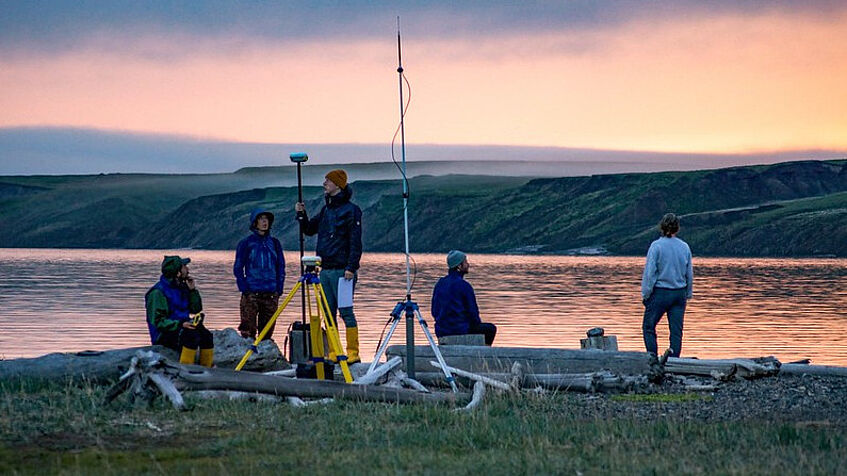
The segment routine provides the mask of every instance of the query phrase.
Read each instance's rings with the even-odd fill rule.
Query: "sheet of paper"
[[[338,308],[353,307],[353,279],[345,279],[344,277],[340,277],[338,284]]]

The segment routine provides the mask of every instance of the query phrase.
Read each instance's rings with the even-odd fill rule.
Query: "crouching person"
[[[213,337],[210,331],[205,328],[201,321],[197,326],[193,325],[190,315],[202,312],[202,303],[199,291],[196,289],[194,280],[189,274],[188,264],[190,259],[177,256],[165,256],[161,266],[161,279],[146,294],[145,299],[147,322],[152,344],[164,346],[176,350],[180,355],[180,364],[194,364],[197,350],[200,349],[200,364],[207,367],[212,367],[214,350]]]
[[[451,335],[484,334],[486,345],[491,346],[495,338],[497,329],[494,324],[481,322],[479,311],[473,288],[463,277],[469,272],[470,265],[464,252],[454,250],[449,252],[447,256],[448,274],[438,280],[434,288],[431,305],[431,313],[435,321],[435,330],[438,337]]]

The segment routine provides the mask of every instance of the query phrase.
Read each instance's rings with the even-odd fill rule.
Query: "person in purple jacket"
[[[434,287],[431,306],[431,313],[435,321],[435,330],[438,337],[450,335],[484,334],[486,345],[491,346],[495,338],[497,329],[494,324],[481,322],[478,308],[473,287],[463,278],[469,271],[470,266],[465,253],[457,250],[451,250],[447,256],[448,274],[440,279]]]
[[[643,303],[645,307],[642,326],[643,336],[647,352],[657,355],[658,349],[656,327],[662,316],[667,313],[670,332],[670,357],[680,357],[682,345],[684,314],[687,302],[693,296],[693,269],[691,252],[687,243],[676,237],[680,227],[679,218],[672,213],[667,213],[662,219],[659,225],[662,236],[653,242],[649,248],[643,273],[641,291]]]
[[[238,288],[242,294],[240,302],[240,323],[238,328],[242,337],[252,339],[265,327],[277,309],[280,296],[284,290],[285,272],[285,262],[282,246],[279,240],[271,235],[270,231],[274,220],[274,214],[262,209],[258,209],[251,212],[250,224],[251,235],[241,240],[237,246],[233,270]],[[264,337],[263,341],[272,338],[275,323]]]

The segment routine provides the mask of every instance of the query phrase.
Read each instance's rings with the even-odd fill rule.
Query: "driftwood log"
[[[575,374],[608,371],[618,375],[646,376],[649,380],[655,380],[661,377],[662,369],[656,357],[646,352],[626,352],[604,351],[593,349],[565,349],[463,346],[438,346],[447,365],[475,373],[510,373],[514,363],[519,363],[526,374]],[[431,372],[432,368],[429,363],[434,357],[432,349],[428,346],[415,346],[415,374]],[[387,348],[387,359],[398,356],[405,360],[405,345],[394,345]]]
[[[150,381],[178,408],[170,390],[162,385],[163,379],[172,383],[175,390],[182,391],[215,390],[262,393],[278,396],[295,396],[303,398],[333,398],[366,401],[409,403],[427,402],[432,403],[455,403],[469,398],[468,394],[438,393],[426,393],[399,388],[388,388],[369,385],[355,385],[334,381],[326,381],[272,376],[249,372],[177,364],[154,353],[144,352],[134,357],[129,371],[107,392],[106,401],[109,402],[128,389],[141,386],[152,387],[145,382]]]
[[[366,385],[375,384],[389,372],[395,368],[401,365],[402,361],[399,357],[394,357],[376,368],[371,372],[356,378],[353,383]]]
[[[50,380],[66,380],[85,379],[93,381],[113,381],[126,371],[132,358],[139,351],[152,351],[175,361],[179,358],[176,351],[160,346],[141,347],[99,351],[87,351],[72,353],[53,353],[35,358],[0,360],[0,381],[18,378],[28,378]],[[220,368],[234,368],[252,343],[238,334],[234,329],[230,328],[213,332],[215,346],[214,365]],[[258,371],[282,369],[289,367],[275,342],[267,339],[258,346],[259,351],[248,362],[244,369]]]
[[[684,375],[696,375],[711,376],[717,379],[721,380],[734,376],[750,379],[776,375],[780,370],[781,364],[777,359],[770,357],[751,359],[740,358],[732,359],[699,359],[670,357],[665,364],[664,369],[666,373]]]
[[[645,376],[620,376],[610,372],[601,371],[592,373],[576,374],[521,374],[519,384],[520,388],[532,388],[539,387],[550,390],[584,393],[604,393],[639,392],[649,388],[649,379]],[[443,374],[439,372],[416,372],[416,378],[422,383],[432,386],[442,386],[446,385]],[[515,385],[515,373],[489,373],[476,374],[485,378],[499,381],[510,386]],[[475,380],[463,376],[456,372],[457,381],[464,386],[469,388],[473,385]]]
[[[453,412],[470,412],[474,410],[480,406],[482,402],[483,398],[485,394],[485,388],[486,384],[481,381],[476,381],[473,388],[473,392],[471,401],[464,407],[454,409]]]
[[[148,347],[129,348],[105,351],[86,351],[75,353],[53,353],[35,358],[25,358],[6,360],[0,360],[0,381],[19,378],[30,378],[57,381],[77,379],[85,379],[93,381],[113,381],[127,370],[130,360],[139,351],[150,351],[158,353],[172,359],[178,359],[176,352],[161,346],[146,346]]]
[[[785,374],[794,375],[803,374],[825,376],[832,376],[847,377],[847,368],[843,367],[816,365],[794,364],[785,363],[780,368],[780,374]]]

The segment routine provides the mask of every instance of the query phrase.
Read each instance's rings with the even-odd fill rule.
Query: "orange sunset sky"
[[[180,2],[41,2],[0,3],[0,128],[66,127],[174,135],[237,142],[284,143],[389,143],[398,121],[397,15],[403,32],[403,61],[411,88],[411,104],[405,120],[409,144],[477,144],[715,153],[817,149],[847,151],[847,2],[750,1],[746,2],[657,1],[501,2]]]

